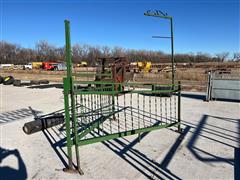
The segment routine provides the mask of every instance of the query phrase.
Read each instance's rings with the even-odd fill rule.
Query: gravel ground
[[[60,126],[52,128],[47,131],[37,133],[30,135],[24,134],[22,130],[24,123],[33,120],[33,116],[30,108],[41,114],[52,112],[63,108],[63,98],[62,89],[49,86],[34,88],[6,86],[0,85],[0,99],[1,103],[0,126],[0,179],[63,179],[67,178],[74,179],[147,179],[151,178],[156,179],[231,179],[240,179],[239,172],[240,160],[239,156],[240,140],[240,104],[235,102],[225,102],[221,101],[203,102],[203,94],[195,93],[183,92],[182,105],[183,133],[181,134],[168,129],[164,129],[151,132],[143,137],[139,144],[136,135],[123,138],[102,143],[98,143],[80,147],[81,165],[85,174],[83,175],[66,173],[62,171],[67,162],[66,153],[66,148],[61,146],[61,140],[63,136],[59,130]]]

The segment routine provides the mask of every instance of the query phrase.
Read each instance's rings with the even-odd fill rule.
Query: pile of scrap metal
[[[127,80],[126,77],[126,73],[127,59],[124,57],[111,57],[107,58],[105,57],[103,58],[99,58],[100,62],[100,64],[97,68],[97,73],[95,81],[111,82],[116,83],[122,83]],[[116,90],[120,88],[120,86],[116,85],[114,86],[115,90]]]

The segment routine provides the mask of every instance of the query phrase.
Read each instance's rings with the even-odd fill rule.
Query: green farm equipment
[[[78,80],[77,78],[84,75],[73,72],[70,37],[70,22],[65,20],[66,51],[67,71],[67,77],[63,78],[64,86],[65,119],[67,142],[68,166],[67,171],[73,171],[75,162],[79,173],[84,174],[80,167],[80,160],[79,147],[85,145],[109,140],[142,133],[164,128],[175,127],[180,133],[181,113],[181,87],[180,82],[176,84],[165,84],[167,85],[158,84],[126,82],[123,77],[121,80],[117,81],[113,78],[107,81],[103,78],[100,78],[96,81],[86,81]],[[163,96],[167,93],[172,95],[170,96]],[[75,152],[77,156],[73,156],[73,152]],[[72,158],[76,157],[76,161]]]

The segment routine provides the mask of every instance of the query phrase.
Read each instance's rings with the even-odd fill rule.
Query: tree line
[[[171,55],[165,53],[161,51],[139,50],[129,49],[125,49],[120,47],[98,46],[93,46],[85,44],[81,45],[75,43],[72,47],[72,59],[74,63],[78,63],[84,61],[88,62],[89,65],[94,65],[96,61],[99,57],[126,57],[129,62],[142,61],[150,61],[156,63],[166,63],[171,62]],[[35,48],[24,48],[19,45],[11,43],[4,41],[0,41],[0,64],[25,64],[29,62],[44,61],[54,61],[58,62],[65,61],[65,47],[57,47],[48,43],[47,41],[40,41],[35,44]],[[231,59],[229,59],[229,53],[225,52],[219,53],[214,56],[210,56],[209,54],[199,52],[199,53],[174,54],[175,62],[189,62],[193,63],[198,62],[213,62],[234,61],[240,61],[240,53],[238,52],[234,53]]]

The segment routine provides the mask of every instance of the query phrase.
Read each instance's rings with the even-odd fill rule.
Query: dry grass
[[[183,86],[183,90],[200,91],[204,91],[206,90],[207,78],[207,74],[205,73],[206,69],[204,68],[188,68],[184,67],[182,68],[177,68],[177,70],[175,74],[175,77],[176,81],[181,81],[181,82]],[[63,77],[67,76],[66,75],[66,71],[52,71],[30,70],[1,70],[0,73],[1,76],[5,76],[12,75],[15,79],[28,80],[35,80],[48,79],[49,81],[56,82],[62,82]],[[151,73],[144,73],[134,74],[133,81],[155,83],[155,82],[160,83],[171,83],[172,74],[170,73],[165,72],[161,72],[157,74]],[[82,67],[80,68],[76,68],[75,67],[74,72],[87,72],[91,73],[96,71],[96,68],[89,67],[87,68]],[[84,80],[93,81],[95,77],[87,77],[89,78],[84,77],[76,78],[78,80]],[[233,67],[232,72],[238,72],[239,74],[239,69]]]

